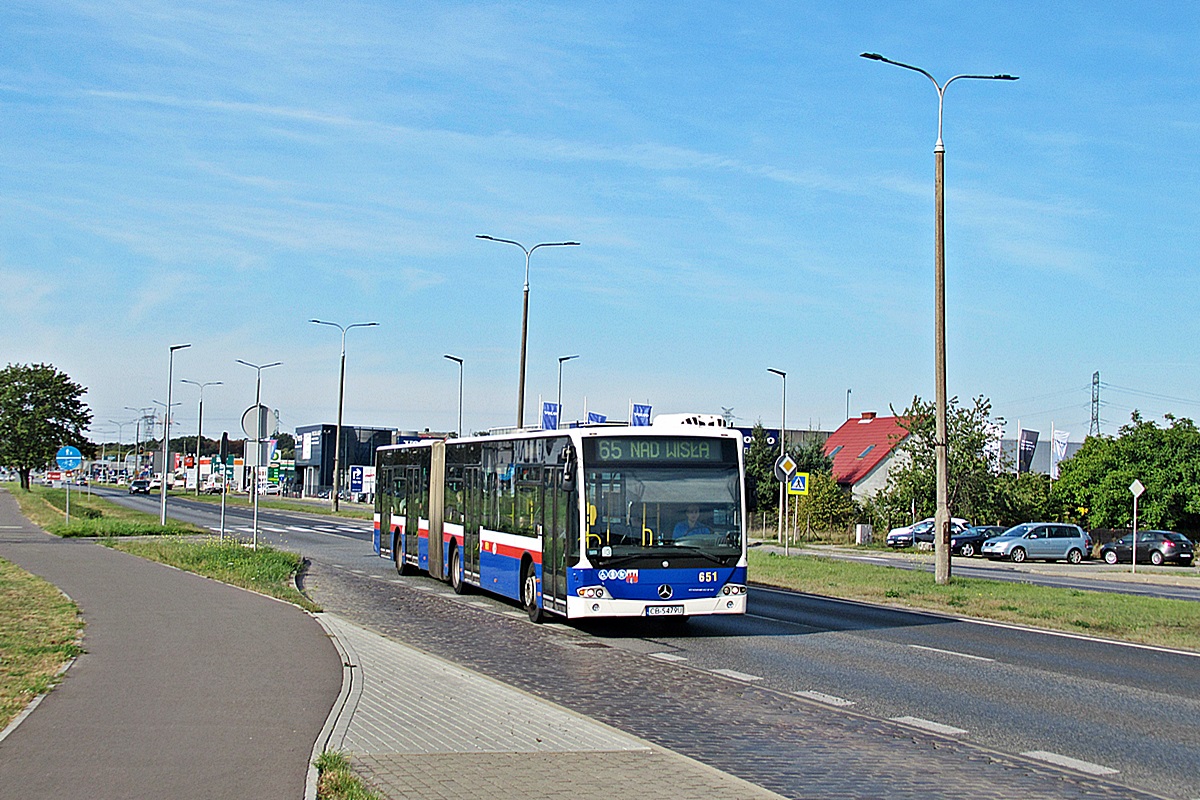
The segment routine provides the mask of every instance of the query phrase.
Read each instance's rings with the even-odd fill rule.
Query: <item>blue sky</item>
[[[524,254],[475,234],[534,242],[580,240],[580,248],[541,249],[532,255],[526,420],[556,391],[558,356],[580,354],[562,372],[566,418],[590,409],[623,417],[632,398],[661,412],[733,410],[740,422],[778,424],[781,382],[767,367],[788,371],[788,426],[836,428],[850,411],[903,409],[914,395],[933,397],[933,158],[937,105],[934,86],[917,74],[857,57],[865,50],[924,67],[941,80],[958,73],[1015,73],[1017,83],[957,81],[946,94],[948,385],[953,396],[987,395],[1008,425],[1088,433],[1092,373],[1100,370],[1103,430],[1112,434],[1135,407],[1148,417],[1200,415],[1196,249],[1200,202],[1200,6],[1186,3],[517,3],[14,2],[0,11],[0,363],[51,362],[87,387],[98,438],[116,438],[114,424],[166,397],[168,344],[192,343],[175,357],[175,379],[225,382],[205,391],[205,435],[231,430],[254,399],[254,372],[234,360],[284,363],[263,373],[263,396],[287,428],[335,419],[339,333],[307,319],[381,323],[348,335],[347,423],[452,430],[457,423],[458,370],[443,353],[464,357],[464,427],[473,430],[515,422]],[[176,383],[177,423],[194,431],[196,388]]]

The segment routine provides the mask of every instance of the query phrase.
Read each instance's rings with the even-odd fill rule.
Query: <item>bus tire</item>
[[[452,542],[451,547],[450,567],[449,578],[451,586],[455,593],[462,596],[468,592],[468,587],[464,579],[462,560],[460,555],[458,546]]]
[[[543,609],[537,604],[537,582],[536,573],[532,562],[527,562],[522,572],[521,591],[522,603],[532,623],[539,624],[545,620]]]
[[[393,544],[393,552],[397,575],[406,576],[413,574],[413,570],[411,566],[404,561],[404,554],[401,545],[401,541],[398,537]]]

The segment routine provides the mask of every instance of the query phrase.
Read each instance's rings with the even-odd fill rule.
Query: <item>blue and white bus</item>
[[[421,570],[450,583],[458,594],[474,587],[518,601],[536,623],[549,614],[574,619],[613,617],[660,617],[686,620],[689,616],[746,613],[746,498],[741,438],[736,430],[661,423],[652,426],[583,428],[409,443],[377,449],[374,552],[394,561],[400,574]]]

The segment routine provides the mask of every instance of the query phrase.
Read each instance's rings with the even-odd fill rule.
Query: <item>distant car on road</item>
[[[1019,524],[1005,531],[1001,536],[986,540],[980,550],[981,554],[992,560],[1007,558],[1016,563],[1032,560],[1065,560],[1076,565],[1085,558],[1091,538],[1076,524],[1031,522]]]
[[[981,546],[986,540],[1000,536],[1005,530],[1004,526],[979,525],[968,528],[960,533],[954,534],[951,539],[951,554],[967,557],[971,557],[979,554]]]
[[[129,494],[144,494],[149,495],[151,486],[150,480],[138,479],[132,482],[129,487]]]
[[[272,496],[272,495],[276,496],[281,495],[282,491],[280,485],[276,483],[268,483],[263,487],[262,492],[265,495]]]
[[[1144,564],[1160,565],[1167,562],[1185,565],[1193,564],[1194,552],[1193,543],[1185,536],[1177,532],[1156,530],[1138,531],[1137,538],[1137,562]],[[1100,556],[1107,564],[1130,563],[1132,550],[1132,534],[1128,534],[1116,540],[1103,545],[1100,550]]]

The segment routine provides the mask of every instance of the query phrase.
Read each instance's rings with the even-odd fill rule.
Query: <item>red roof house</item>
[[[875,412],[864,412],[861,417],[849,419],[828,438],[823,451],[833,460],[833,475],[838,484],[849,487],[856,498],[865,498],[885,486],[895,449],[908,434],[901,424],[904,420],[900,417],[878,417]]]

